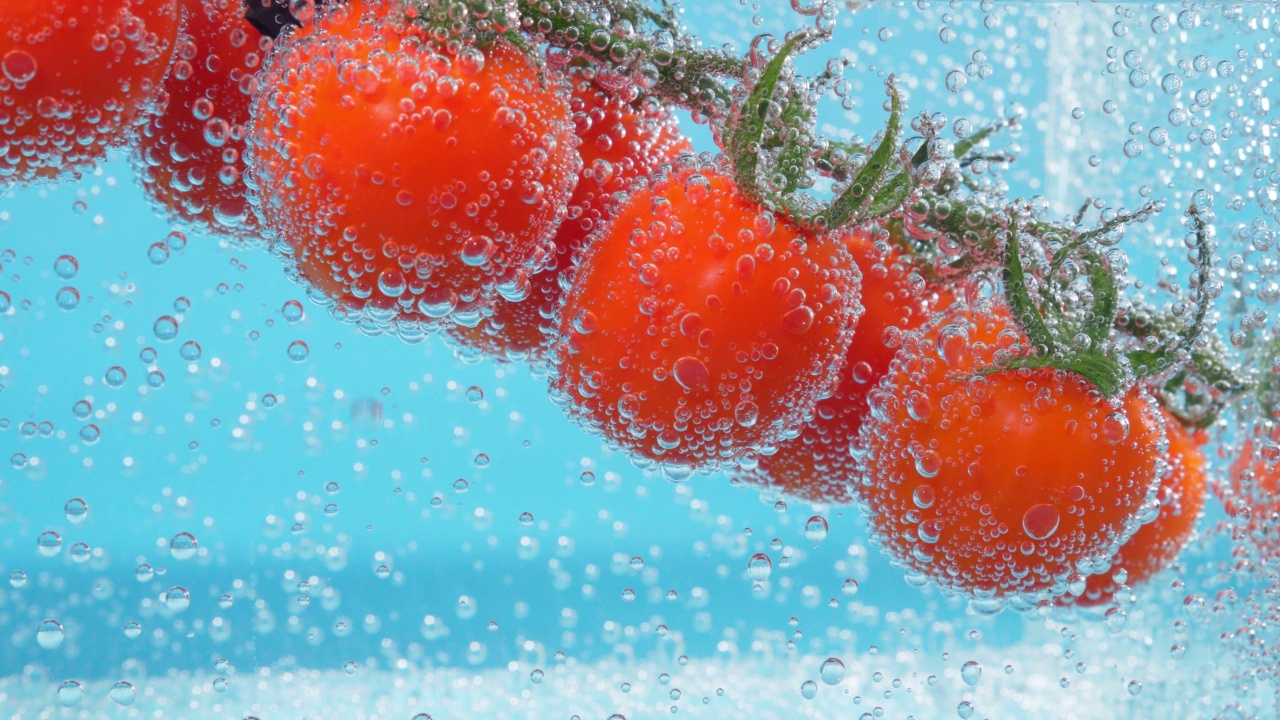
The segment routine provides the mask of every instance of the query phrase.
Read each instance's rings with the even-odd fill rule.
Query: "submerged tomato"
[[[1120,547],[1110,564],[1110,570],[1088,576],[1084,593],[1078,598],[1066,597],[1067,601],[1089,606],[1110,602],[1121,585],[1132,587],[1149,579],[1172,564],[1189,540],[1203,508],[1206,488],[1205,458],[1201,448],[1207,440],[1203,432],[1192,433],[1165,411],[1164,421],[1168,438],[1168,473],[1161,479],[1158,491],[1158,515],[1140,527],[1134,535]]]
[[[575,189],[569,201],[567,215],[554,237],[556,252],[554,266],[532,277],[532,294],[522,301],[496,303],[490,316],[474,327],[455,327],[449,334],[466,349],[504,360],[529,360],[541,364],[555,331],[555,313],[575,256],[583,249],[589,236],[610,220],[614,194],[625,191],[639,179],[655,174],[662,164],[672,162],[679,154],[692,150],[688,139],[681,133],[674,112],[650,98],[628,102],[601,89],[576,68],[568,74],[574,86],[570,103],[583,166]]]
[[[258,223],[248,204],[243,176],[245,128],[249,120],[249,106],[257,85],[256,75],[273,44],[244,20],[244,4],[238,0],[184,0],[185,35],[178,45],[175,62],[162,87],[169,98],[164,112],[151,119],[144,127],[134,157],[140,183],[160,211],[179,224],[195,230],[242,239],[255,235]]]
[[[859,297],[860,273],[840,240],[810,235],[741,196],[730,178],[718,170],[682,167],[634,193],[606,233],[589,245],[562,307],[558,342],[553,349],[553,396],[582,427],[631,452],[640,463],[660,463],[672,478],[731,464],[796,432],[820,398],[833,391],[861,309]]]
[[[391,330],[410,337],[455,321],[473,325],[500,294],[517,299],[529,293],[529,277],[548,263],[554,252],[551,238],[565,213],[579,163],[565,90],[522,50],[501,38],[488,47],[439,48],[390,3],[366,2],[356,11],[339,7],[317,22],[315,31],[279,45],[259,82],[263,89],[254,100],[249,156],[251,196],[277,251],[291,261],[300,277],[370,331]]]
[[[999,370],[1000,360],[1029,352],[1024,337],[1005,311],[974,311],[957,306],[907,339],[883,382],[871,393],[871,416],[857,441],[865,471],[856,490],[874,541],[917,582],[933,581],[944,589],[968,595],[981,610],[995,610],[1009,603],[1023,606],[1062,592],[1108,562],[1121,543],[1136,531],[1139,511],[1154,499],[1166,443],[1158,409],[1150,396],[1137,387],[1116,400],[1105,399],[1085,379],[1073,373],[1045,368]]]
[[[39,180],[73,179],[103,157],[108,147],[125,144],[139,115],[149,106],[172,56],[179,20],[175,0],[4,0],[0,26],[0,184],[26,183]]]
[[[1243,442],[1238,454],[1229,467],[1227,489],[1230,493],[1221,498],[1228,506],[1230,514],[1241,519],[1248,541],[1267,558],[1280,557],[1280,427],[1259,425]]]
[[[774,454],[761,456],[757,467],[737,475],[742,481],[773,488],[811,502],[845,504],[852,501],[852,486],[859,470],[851,448],[869,411],[867,394],[887,371],[899,343],[901,332],[917,328],[929,318],[931,310],[950,300],[944,291],[926,284],[907,260],[898,254],[883,236],[885,231],[860,229],[844,234],[845,243],[862,272],[863,313],[843,365],[839,385],[832,396],[818,402],[813,418],[804,424],[799,436],[782,442]]]

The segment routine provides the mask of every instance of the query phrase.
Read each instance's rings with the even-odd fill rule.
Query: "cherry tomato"
[[[1228,493],[1218,492],[1231,515],[1241,519],[1247,537],[1254,547],[1268,557],[1280,556],[1280,461],[1280,426],[1272,426],[1268,432],[1261,424],[1252,435],[1246,436],[1238,455],[1229,466],[1227,488]]]
[[[844,234],[845,243],[862,271],[862,298],[864,310],[843,365],[838,388],[832,397],[819,401],[813,418],[805,423],[798,437],[783,441],[773,455],[760,456],[758,466],[737,476],[744,482],[773,488],[811,502],[846,505],[852,501],[851,488],[859,469],[850,450],[868,413],[867,394],[886,372],[900,342],[901,332],[917,328],[930,317],[931,310],[949,301],[949,292],[927,284],[911,265],[886,242],[887,231],[860,229]]]
[[[174,65],[162,85],[169,98],[164,112],[152,118],[143,129],[134,157],[140,182],[159,209],[179,224],[198,230],[238,238],[253,237],[258,223],[248,205],[243,178],[245,127],[249,120],[249,104],[258,84],[255,76],[272,44],[244,20],[244,4],[237,0],[184,0],[185,34],[178,44]]]
[[[525,52],[502,38],[485,48],[464,44],[447,49],[436,46],[392,4],[370,1],[357,10],[339,6],[317,21],[316,30],[279,43],[258,83],[264,89],[254,99],[248,154],[250,197],[273,241],[273,249],[292,263],[298,276],[368,331],[392,330],[410,338],[455,321],[473,325],[500,295],[520,299],[530,291],[529,277],[548,263],[555,252],[551,239],[566,211],[579,163],[565,89]]]
[[[1168,473],[1161,479],[1158,491],[1158,516],[1143,525],[1123,544],[1112,559],[1110,570],[1088,576],[1084,593],[1079,598],[1065,597],[1066,601],[1085,606],[1093,606],[1110,602],[1121,585],[1134,586],[1147,580],[1172,564],[1189,539],[1204,505],[1206,487],[1205,458],[1201,448],[1208,441],[1204,431],[1193,433],[1165,411],[1164,421],[1168,438]]]
[[[3,25],[0,29],[0,185],[74,179],[104,156],[108,147],[126,144],[138,116],[150,106],[171,58],[180,19],[174,0],[6,0],[3,4]]]
[[[524,301],[496,303],[492,314],[475,327],[458,327],[449,332],[465,349],[500,359],[543,361],[555,328],[555,313],[573,257],[581,251],[591,233],[609,220],[612,195],[626,190],[639,178],[652,176],[662,164],[672,162],[678,154],[692,150],[688,139],[680,132],[674,112],[648,98],[629,103],[599,88],[581,69],[570,70],[573,89],[570,103],[584,167],[568,204],[568,214],[555,236],[556,255],[554,267],[532,277],[533,292]]]
[[[1121,543],[1135,532],[1143,505],[1153,503],[1167,445],[1156,402],[1140,387],[1110,401],[1078,374],[1048,368],[1000,370],[1001,361],[1029,353],[1028,342],[1005,310],[972,310],[960,304],[907,338],[885,377],[870,396],[871,412],[857,443],[865,471],[855,489],[873,538],[894,561],[902,565],[913,584],[928,581],[971,598],[976,609],[993,612],[1008,604],[1024,607],[1065,592],[1111,558]]]
[[[660,464],[671,479],[734,463],[797,432],[820,398],[833,391],[861,309],[859,297],[860,272],[840,240],[813,236],[744,198],[728,176],[715,167],[695,168],[692,160],[632,195],[611,226],[587,248],[561,311],[559,340],[553,348],[552,396],[586,429],[627,450],[642,464]]]

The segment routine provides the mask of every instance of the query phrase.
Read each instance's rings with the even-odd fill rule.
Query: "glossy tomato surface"
[[[533,277],[531,295],[522,301],[499,301],[482,322],[474,327],[457,326],[450,334],[468,351],[503,360],[529,360],[537,364],[543,363],[555,329],[555,311],[575,260],[590,236],[611,219],[617,203],[615,194],[627,191],[638,179],[653,176],[664,163],[668,163],[693,147],[680,130],[674,113],[651,97],[629,101],[598,86],[584,68],[570,68],[566,75],[573,88],[570,102],[575,132],[580,140],[581,173],[568,204],[567,214],[554,237],[556,253],[553,266]]]
[[[15,184],[76,178],[104,156],[108,147],[126,143],[138,118],[154,101],[159,84],[170,63],[179,26],[179,15],[175,0],[5,0],[0,25],[0,184]]]
[[[860,313],[860,272],[840,239],[812,236],[746,199],[719,169],[694,167],[691,162],[633,194],[608,231],[589,246],[561,311],[560,340],[554,349],[553,397],[588,431],[600,434],[642,462],[659,463],[673,476],[730,464],[796,433],[819,399],[833,392]]]
[[[174,65],[162,84],[167,100],[163,111],[144,125],[134,157],[140,183],[160,211],[185,229],[240,239],[256,236],[257,221],[247,201],[244,180],[244,143],[251,99],[257,88],[257,75],[273,44],[244,19],[244,4],[236,0],[183,0],[184,32],[178,43]]]
[[[1084,593],[1073,601],[1082,605],[1100,605],[1114,600],[1121,586],[1133,587],[1145,582],[1172,564],[1190,539],[1203,509],[1206,491],[1206,460],[1201,448],[1207,441],[1206,433],[1190,431],[1165,411],[1163,417],[1168,438],[1168,471],[1161,480],[1158,490],[1158,514],[1140,527],[1120,548],[1112,560],[1110,570],[1088,576]]]
[[[501,294],[512,299],[527,296],[530,276],[547,265],[555,253],[551,239],[566,210],[579,165],[565,88],[524,51],[501,39],[484,48],[465,44],[455,50],[436,47],[391,4],[370,2],[353,9],[338,5],[309,32],[281,41],[260,83],[264,90],[255,98],[250,142],[251,188],[257,211],[274,236],[274,248],[294,265],[297,275],[337,308],[337,313],[360,321],[367,331],[391,330],[409,338],[455,321],[473,325]]]
[[[1138,511],[1153,502],[1167,442],[1155,402],[1141,390],[1132,390],[1119,399],[1107,400],[1080,375],[1051,369],[1000,370],[1000,363],[1029,352],[1020,330],[1004,310],[956,307],[908,338],[881,384],[871,393],[871,418],[862,428],[858,449],[866,470],[856,490],[874,541],[919,584],[928,581],[976,600],[980,609],[995,610],[1010,602],[1027,604],[1064,591],[1104,564],[1138,527]]]
[[[775,454],[761,456],[757,467],[738,476],[744,482],[775,489],[787,495],[814,502],[840,504],[853,502],[852,487],[858,472],[852,446],[869,411],[867,395],[886,372],[905,331],[920,327],[942,303],[949,302],[949,293],[940,286],[928,284],[889,242],[888,229],[873,227],[854,230],[842,236],[862,273],[862,297],[864,310],[842,368],[839,385],[832,396],[818,402],[813,419],[805,423],[798,437],[783,441]]]

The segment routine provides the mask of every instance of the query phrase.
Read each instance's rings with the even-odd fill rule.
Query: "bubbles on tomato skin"
[[[1067,595],[1060,599],[1065,603],[1086,606],[1098,606],[1113,600],[1122,587],[1133,588],[1147,581],[1171,565],[1188,542],[1203,511],[1207,484],[1205,456],[1201,448],[1209,440],[1204,432],[1189,430],[1167,411],[1161,411],[1169,443],[1168,450],[1169,466],[1160,480],[1156,495],[1155,513],[1134,532],[1118,549],[1106,568],[1087,576],[1084,590],[1079,596]],[[1123,623],[1123,616],[1117,621]]]
[[[696,158],[685,157],[671,171],[632,193],[609,229],[587,246],[560,311],[558,337],[552,348],[552,399],[585,429],[630,452],[634,463],[662,470],[671,480],[681,481],[698,472],[708,472],[772,450],[813,414],[816,402],[834,390],[843,357],[861,312],[859,289],[862,274],[839,239],[811,236],[740,196],[728,175]],[[799,307],[813,312],[812,326],[798,335],[786,326],[786,316]],[[703,192],[702,182],[689,183],[693,174],[705,176],[711,191],[695,206],[688,201],[687,187]],[[734,268],[743,253],[753,256],[756,268],[751,280],[743,280]],[[659,266],[661,280],[652,285],[640,270],[645,263]]]
[[[580,163],[569,117],[566,87],[524,52],[502,39],[484,49],[484,67],[467,66],[475,75],[465,75],[454,48],[439,47],[390,3],[375,0],[353,9],[336,8],[317,19],[315,32],[289,34],[268,58],[252,108],[246,148],[248,198],[264,229],[271,252],[285,262],[289,276],[310,289],[310,297],[368,334],[393,333],[410,342],[455,324],[471,327],[481,322],[500,298],[521,298],[530,292],[529,276],[549,266],[555,253],[552,236],[564,215]],[[336,142],[335,137],[366,136],[365,143]]]
[[[455,326],[445,335],[457,355],[466,362],[488,356],[500,361],[529,362],[536,377],[546,375],[545,359],[556,330],[556,310],[565,287],[571,284],[576,259],[592,236],[605,228],[616,210],[615,194],[629,190],[638,180],[654,175],[664,163],[671,163],[679,154],[691,151],[691,143],[681,132],[674,112],[648,97],[629,102],[594,83],[593,68],[568,67],[563,71],[572,88],[569,103],[583,167],[567,207],[567,212],[554,237],[555,253],[551,266],[529,278],[529,297],[516,302],[499,301],[475,327]]]
[[[918,274],[908,261],[893,250],[889,227],[858,228],[841,236],[862,271],[863,312],[846,355],[838,386],[832,396],[818,401],[813,417],[804,424],[798,437],[782,441],[774,454],[761,456],[756,467],[737,471],[735,477],[746,483],[815,502],[849,505],[853,500],[851,487],[860,472],[852,448],[869,411],[868,394],[886,371],[900,341],[901,331],[914,329],[927,320],[937,307],[950,303],[950,293],[939,287],[917,288]]]
[[[866,473],[854,487],[874,542],[913,576],[970,599],[974,610],[993,613],[1007,606],[1030,608],[1038,601],[1085,589],[1086,577],[1105,568],[1118,547],[1137,531],[1144,507],[1154,504],[1166,445],[1164,427],[1154,400],[1136,387],[1115,400],[1103,399],[1080,375],[1049,369],[987,372],[997,357],[1015,357],[1030,350],[1001,304],[974,311],[960,303],[920,330],[904,335],[902,349],[871,396],[872,413],[857,439]],[[934,411],[921,420],[896,400],[918,391],[929,396]],[[963,352],[938,352],[946,337],[966,337]],[[922,475],[920,459],[932,452],[937,467]],[[1129,429],[1124,439],[1115,438],[1117,412]],[[970,378],[982,372],[985,384],[975,393]]]
[[[0,187],[76,179],[105,156],[107,148],[127,143],[139,118],[151,111],[173,52],[179,23],[175,0],[58,0],[6,5],[5,26],[0,32],[0,104],[8,121],[0,126]]]
[[[159,213],[187,229],[240,240],[253,239],[257,234],[257,220],[248,205],[243,177],[245,128],[249,121],[249,105],[257,86],[257,74],[273,44],[245,21],[245,4],[236,0],[179,0],[185,29],[176,46],[174,63],[162,85],[167,101],[162,111],[150,118],[141,130],[139,141],[132,154],[137,180]]]

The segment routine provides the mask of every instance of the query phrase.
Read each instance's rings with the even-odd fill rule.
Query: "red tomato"
[[[243,178],[245,127],[249,120],[249,104],[258,84],[255,76],[272,44],[244,20],[244,4],[238,0],[184,0],[185,34],[178,44],[174,65],[162,86],[169,97],[165,110],[145,125],[134,157],[141,185],[162,212],[178,223],[200,231],[241,238],[254,236],[258,224],[248,205]]]
[[[524,301],[496,303],[492,314],[475,327],[456,327],[450,334],[466,349],[500,359],[543,361],[555,328],[555,313],[573,258],[585,246],[588,236],[611,218],[609,207],[613,194],[627,190],[638,178],[652,176],[662,164],[672,162],[678,154],[692,150],[688,139],[680,132],[674,112],[650,99],[629,103],[604,91],[575,68],[570,74],[573,85],[571,104],[583,169],[568,204],[568,214],[555,236],[556,255],[555,266],[533,277],[533,292]]]
[[[1229,467],[1227,488],[1231,494],[1222,498],[1234,515],[1247,507],[1248,515],[1243,527],[1251,543],[1270,558],[1280,555],[1280,462],[1280,426],[1273,427],[1269,433],[1263,432],[1261,425],[1254,434],[1246,438],[1238,454]]]
[[[833,391],[861,309],[859,297],[860,272],[839,239],[812,236],[746,199],[722,170],[682,167],[632,194],[609,229],[588,246],[562,308],[558,341],[553,348],[552,396],[586,429],[627,450],[641,463],[659,463],[672,479],[734,463],[793,434],[812,413],[817,400]]]
[[[1206,487],[1205,458],[1201,448],[1208,439],[1203,431],[1193,434],[1167,412],[1162,412],[1169,442],[1168,454],[1169,472],[1161,479],[1158,491],[1158,516],[1141,526],[1133,536],[1123,544],[1112,559],[1110,570],[1088,576],[1084,593],[1079,597],[1065,596],[1065,601],[1087,606],[1100,605],[1111,601],[1121,584],[1131,587],[1147,580],[1172,564],[1189,539],[1204,505]]]
[[[970,596],[979,610],[994,611],[1010,602],[1022,606],[1062,592],[1108,560],[1137,527],[1139,509],[1154,500],[1166,444],[1157,406],[1147,392],[1136,388],[1115,401],[1103,398],[1082,376],[1052,369],[997,370],[1000,360],[1029,352],[1025,338],[1005,310],[975,311],[957,305],[921,331],[908,335],[883,382],[871,394],[871,416],[857,441],[865,472],[855,489],[875,542],[918,583],[931,580],[943,588]]]
[[[150,104],[169,63],[178,29],[179,17],[174,0],[5,0],[0,38],[0,184],[23,184],[39,180],[74,179],[104,156],[108,146],[125,144],[138,117]]]
[[[846,504],[852,501],[852,486],[859,470],[850,449],[868,413],[867,394],[886,372],[900,342],[900,332],[917,328],[929,318],[931,309],[949,301],[949,294],[925,283],[912,266],[885,241],[876,239],[880,231],[860,229],[844,234],[845,243],[862,271],[862,298],[864,310],[841,371],[840,382],[834,395],[818,402],[814,417],[805,423],[798,437],[783,441],[774,455],[760,456],[758,466],[737,476],[744,482],[771,487],[813,503]]]
[[[555,250],[550,239],[564,216],[579,164],[565,90],[529,56],[502,38],[489,47],[439,48],[388,3],[370,1],[359,10],[338,9],[318,21],[315,31],[279,43],[258,84],[264,89],[255,97],[249,147],[251,198],[273,240],[273,249],[292,261],[298,275],[368,330],[392,330],[410,337],[455,321],[473,325],[500,294],[517,299],[529,292],[529,277],[549,262]]]

